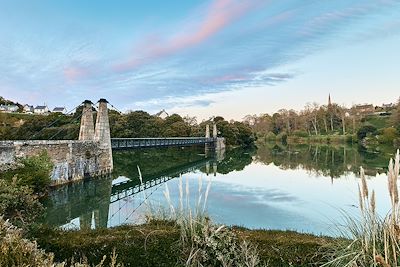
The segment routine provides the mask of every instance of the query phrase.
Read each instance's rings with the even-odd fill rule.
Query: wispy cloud
[[[126,71],[134,69],[153,60],[172,55],[181,51],[205,42],[212,37],[239,18],[260,4],[259,0],[249,1],[225,0],[214,0],[207,9],[203,18],[200,22],[190,26],[184,33],[179,33],[171,37],[165,41],[152,38],[146,38],[147,42],[141,45],[135,49],[135,52],[140,51],[140,57],[133,57],[127,62],[122,63],[115,66],[116,71]]]
[[[58,18],[49,24],[44,15],[26,14],[10,0],[11,5],[15,5],[13,13],[0,10],[0,83],[0,94],[7,96],[19,94],[24,102],[42,98],[46,101],[61,105],[71,102],[78,103],[83,99],[106,97],[127,109],[132,108],[158,109],[163,107],[202,106],[212,104],[214,94],[256,86],[263,87],[278,85],[297,77],[290,67],[298,60],[317,53],[323,49],[378,39],[383,36],[399,34],[400,0],[394,0],[280,1],[246,0],[210,0],[198,6],[186,3],[186,8],[179,2],[170,1],[166,6],[171,6],[171,10],[162,11],[149,7],[146,14],[141,14],[140,5],[135,3],[129,8],[111,6],[119,11],[106,18],[96,14],[97,6],[93,6],[93,12],[83,19],[76,14],[80,7],[79,1],[70,2],[71,8],[56,14]],[[48,2],[39,0],[39,5],[44,14],[55,16],[52,9],[46,10]],[[180,11],[173,16],[168,16],[178,6]]]

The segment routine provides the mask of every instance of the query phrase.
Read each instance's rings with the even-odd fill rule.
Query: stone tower
[[[85,140],[87,141],[94,140],[94,135],[95,137],[94,130],[94,123],[93,118],[92,105],[93,103],[89,100],[85,100],[83,103],[83,108],[82,112],[80,129],[79,136],[79,140]]]
[[[105,155],[102,159],[102,164],[109,165],[109,170],[113,170],[111,139],[109,122],[108,113],[108,106],[107,108],[108,101],[105,99],[99,99],[99,107],[97,115],[95,132],[94,137],[95,141],[99,142],[99,148],[103,150]]]
[[[215,123],[213,125],[213,138],[216,139],[218,134],[217,129],[217,127]]]
[[[206,126],[206,133],[205,137],[208,138],[210,138],[210,128],[208,124]]]

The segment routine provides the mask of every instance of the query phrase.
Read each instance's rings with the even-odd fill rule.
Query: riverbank
[[[73,258],[87,258],[89,263],[99,262],[103,255],[111,255],[114,249],[118,255],[118,261],[126,266],[181,266],[183,249],[180,243],[180,229],[174,222],[160,221],[154,221],[141,225],[128,225],[107,229],[68,231],[42,227],[36,230],[34,234],[39,245],[48,252],[53,252],[57,261],[61,261]],[[334,241],[334,239],[289,231],[253,230],[234,226],[233,231],[239,238],[257,246],[260,260],[266,266],[312,266],[322,262],[324,249]]]

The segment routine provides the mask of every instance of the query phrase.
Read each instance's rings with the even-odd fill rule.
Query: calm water
[[[378,211],[383,215],[389,210],[389,204],[385,172],[389,158],[393,156],[394,151],[366,151],[356,147],[340,146],[336,147],[322,146],[289,146],[268,145],[250,150],[237,149],[227,151],[223,154],[205,153],[204,148],[188,148],[152,149],[114,152],[114,172],[113,177],[87,181],[61,187],[53,191],[44,203],[47,208],[45,219],[46,223],[67,228],[85,228],[110,227],[128,223],[142,223],[149,209],[144,200],[154,207],[167,206],[164,194],[167,185],[173,202],[178,206],[179,200],[179,177],[181,173],[185,189],[187,182],[190,193],[190,204],[195,205],[199,195],[199,179],[203,194],[209,182],[211,183],[207,205],[208,212],[215,221],[229,225],[241,225],[249,228],[288,229],[309,233],[334,235],[334,222],[340,221],[340,210],[344,210],[352,214],[358,214],[357,175],[360,165],[366,169],[369,185],[376,191]],[[140,187],[138,168],[140,168],[146,188]]]

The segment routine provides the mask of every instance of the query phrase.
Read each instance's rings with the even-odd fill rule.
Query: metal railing
[[[175,137],[171,138],[111,138],[111,143],[112,149],[117,149],[138,148],[155,147],[178,146],[186,146],[207,144],[211,144],[217,141],[213,138],[197,137]]]

